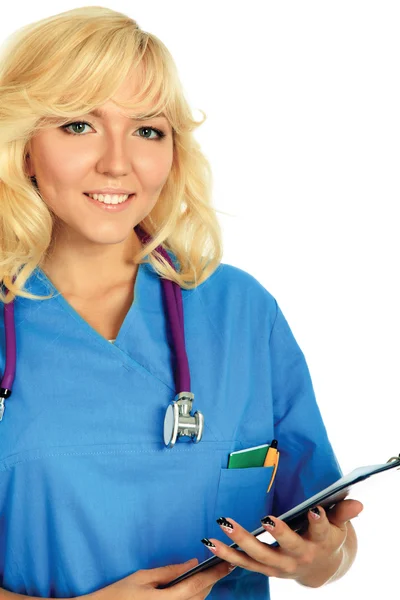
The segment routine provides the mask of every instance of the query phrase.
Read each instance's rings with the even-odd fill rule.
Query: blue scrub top
[[[199,540],[210,536],[231,543],[215,521],[219,516],[232,517],[249,531],[260,527],[260,519],[267,514],[278,516],[343,476],[330,443],[316,401],[306,361],[274,297],[254,277],[240,269],[222,262],[212,276],[194,290],[182,290],[185,337],[195,409],[201,410],[205,419],[203,439],[198,445],[182,437],[171,450],[163,445],[163,425],[165,410],[176,394],[174,378],[176,363],[164,304],[161,280],[149,263],[138,266],[133,301],[114,344],[97,333],[60,294],[51,300],[35,301],[19,297],[15,301],[17,364],[12,396],[5,401],[5,412],[0,427],[0,587],[18,594],[42,597],[76,597],[96,591],[139,570],[184,562],[195,556],[200,562],[212,555]],[[232,599],[269,600],[269,580],[266,576],[238,568],[211,589],[210,600]],[[267,495],[271,468],[226,469],[229,452],[267,443],[277,438],[281,457],[275,482]],[[40,268],[36,268],[25,287],[35,294],[59,293]],[[4,322],[0,318],[0,367],[3,375],[5,364]]]

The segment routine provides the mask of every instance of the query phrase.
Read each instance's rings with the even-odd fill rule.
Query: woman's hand
[[[224,562],[204,570],[169,588],[161,590],[157,589],[158,585],[167,583],[194,567],[198,564],[198,559],[194,558],[185,563],[165,566],[158,568],[138,571],[106,587],[83,597],[88,600],[202,600],[208,596],[214,584],[228,574],[230,565]]]
[[[315,518],[312,512],[308,512],[309,528],[304,534],[300,535],[293,531],[287,524],[275,517],[271,521],[276,525],[270,529],[266,524],[262,523],[265,528],[278,542],[279,547],[271,547],[259,540],[232,519],[223,517],[218,520],[222,530],[229,535],[230,540],[238,545],[242,551],[232,548],[213,538],[202,540],[205,545],[217,556],[228,562],[248,570],[258,572],[267,576],[297,580],[301,584],[316,587],[325,583],[332,575],[324,575],[330,571],[333,575],[339,568],[342,562],[343,555],[342,548],[347,536],[347,521],[355,517],[363,510],[363,505],[357,500],[344,500],[337,503],[333,509],[327,514],[322,507],[318,506],[319,512],[319,517]],[[232,523],[233,529],[223,526],[224,520]],[[325,576],[325,581],[319,584],[313,584],[317,579],[321,579]],[[215,548],[209,546],[210,542],[214,544]]]

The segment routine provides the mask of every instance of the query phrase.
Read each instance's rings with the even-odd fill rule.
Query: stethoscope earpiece
[[[194,443],[200,442],[202,437],[204,425],[204,417],[202,413],[198,411],[192,416],[190,413],[192,409],[192,403],[194,399],[194,394],[190,392],[180,392],[170,404],[167,408],[164,421],[164,443],[168,448],[172,448],[175,444],[178,437],[185,436],[191,437]]]

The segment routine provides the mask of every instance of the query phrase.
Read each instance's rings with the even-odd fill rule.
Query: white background
[[[22,25],[84,4],[102,5],[124,12],[138,21],[140,27],[159,36],[174,56],[186,94],[198,119],[202,108],[209,118],[196,134],[212,166],[215,180],[214,206],[232,216],[219,215],[224,235],[224,261],[250,273],[276,297],[306,357],[325,424],[344,473],[362,465],[381,463],[400,452],[399,363],[399,184],[400,96],[399,73],[400,41],[400,4],[396,1],[248,1],[156,1],[48,2],[36,0],[33,4],[13,2],[2,8],[1,39]],[[360,544],[353,568],[342,579],[319,589],[304,588],[289,580],[271,579],[272,600],[291,598],[302,599],[372,598],[384,594],[385,600],[398,599],[400,473],[394,470],[356,487],[352,497],[364,502],[364,510],[354,523]]]

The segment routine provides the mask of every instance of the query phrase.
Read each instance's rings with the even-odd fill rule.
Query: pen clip
[[[267,491],[268,494],[270,490],[274,481],[278,465],[279,459],[279,451],[277,451],[275,465],[274,463],[274,468],[272,473],[269,485]]]
[[[400,463],[400,452],[399,455],[396,457],[391,457],[387,462],[387,463],[395,461],[399,461]],[[400,470],[400,465],[399,468],[395,470]]]

